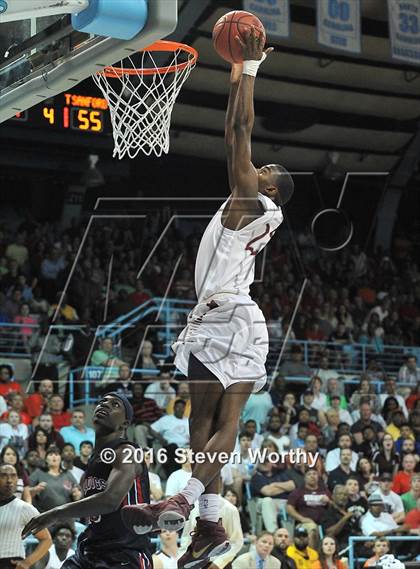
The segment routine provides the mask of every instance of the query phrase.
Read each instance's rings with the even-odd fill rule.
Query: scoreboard
[[[15,124],[19,123],[28,127],[44,128],[57,131],[75,131],[92,135],[112,135],[108,106],[107,102],[104,98],[82,94],[64,93],[46,101],[42,104],[17,114],[7,122]]]

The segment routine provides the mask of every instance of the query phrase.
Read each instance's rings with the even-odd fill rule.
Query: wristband
[[[243,63],[243,69],[242,74],[249,75],[255,77],[256,77],[259,67],[263,61],[264,61],[267,56],[267,55],[264,51],[260,60],[245,60]]]

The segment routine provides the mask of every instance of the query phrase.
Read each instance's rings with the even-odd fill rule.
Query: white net
[[[135,158],[140,151],[148,156],[153,153],[157,156],[168,153],[170,144],[169,131],[173,107],[183,84],[196,64],[196,54],[185,50],[181,47],[170,53],[172,61],[163,67],[159,63],[159,59],[166,50],[163,46],[160,50],[145,50],[139,53],[142,60],[135,62],[134,56],[105,69],[106,73],[100,72],[92,76],[108,102],[113,130],[114,144],[113,156],[121,159],[126,155],[130,158]]]

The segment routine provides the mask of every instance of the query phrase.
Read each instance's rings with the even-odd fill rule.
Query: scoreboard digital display
[[[38,127],[45,127],[57,130],[68,130],[77,131],[82,133],[101,134],[112,134],[109,115],[108,104],[105,98],[69,93],[64,93],[44,103],[28,110],[19,113],[9,120],[18,123],[23,123],[29,126]]]

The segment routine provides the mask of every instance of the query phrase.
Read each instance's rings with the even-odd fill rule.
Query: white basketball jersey
[[[241,230],[232,230],[224,227],[222,223],[222,214],[228,200],[224,203],[211,220],[204,233],[198,251],[195,270],[195,285],[198,301],[201,302],[219,292],[247,295],[254,280],[255,266],[255,257],[267,244],[283,220],[282,210],[268,197],[259,193],[258,198],[262,204],[264,213],[255,219]]]
[[[74,550],[70,548],[67,553],[66,557],[62,562],[59,558],[56,552],[55,546],[54,544],[50,547],[49,552],[49,560],[47,565],[44,569],[60,569],[64,562],[66,560],[71,556],[75,554]]]

